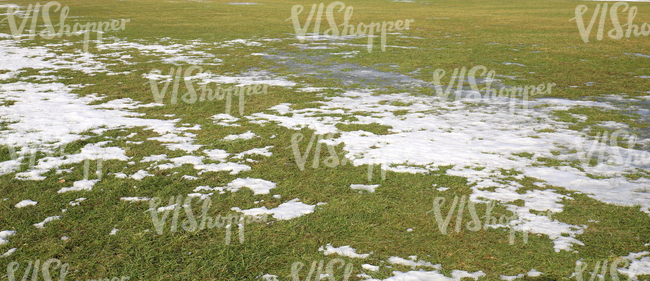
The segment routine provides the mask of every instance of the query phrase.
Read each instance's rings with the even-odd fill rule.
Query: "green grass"
[[[522,280],[566,280],[575,270],[575,261],[581,259],[589,264],[649,249],[643,244],[650,242],[650,217],[635,206],[613,206],[556,186],[557,193],[570,194],[575,200],[562,200],[564,211],[551,216],[567,224],[588,225],[584,233],[575,237],[586,245],[573,245],[574,251],[555,252],[549,237],[530,235],[526,244],[519,232],[513,245],[508,244],[509,232],[504,228],[455,232],[456,216],[451,221],[448,235],[441,234],[430,210],[433,199],[469,195],[472,191],[467,178],[445,175],[445,168],[426,174],[388,173],[383,180],[376,171],[370,182],[367,178],[368,167],[348,164],[328,168],[322,161],[331,156],[324,145],[321,149],[317,168],[312,167],[316,156],[311,153],[302,172],[297,166],[290,145],[293,131],[272,123],[263,126],[242,120],[242,127],[221,127],[208,118],[226,110],[225,100],[216,100],[137,109],[147,118],[160,119],[166,114],[175,114],[181,123],[200,124],[195,141],[208,149],[220,148],[232,153],[273,145],[271,157],[253,156],[252,170],[235,175],[224,172],[206,172],[196,181],[183,180],[182,175],[197,175],[191,166],[151,172],[154,176],[139,180],[114,178],[110,173],[132,174],[151,165],[140,161],[145,156],[166,153],[170,159],[186,153],[168,150],[159,142],[145,140],[158,134],[144,128],[114,130],[66,145],[65,153],[74,153],[89,143],[111,140],[114,146],[123,147],[136,164],[113,160],[103,162],[103,178],[91,191],[56,193],[83,177],[84,163],[64,165],[74,172],[60,175],[51,170],[44,181],[15,180],[16,173],[0,176],[0,230],[17,230],[8,244],[0,246],[0,254],[15,246],[20,249],[8,258],[0,258],[0,270],[13,261],[19,262],[21,276],[28,261],[56,258],[70,265],[69,280],[130,276],[130,280],[253,280],[264,273],[273,273],[285,281],[291,273],[291,264],[334,259],[317,250],[328,243],[338,247],[349,244],[360,253],[374,253],[366,260],[341,257],[355,266],[351,280],[360,280],[361,264],[385,265],[390,256],[408,257],[412,255],[443,267],[448,277],[452,270],[485,271],[487,280],[499,280],[499,275],[516,275],[534,268],[545,275]],[[303,5],[307,14],[313,2],[274,0],[255,1],[262,5],[227,5],[227,1],[173,1],[145,0],[123,1],[91,1],[71,0],[61,4],[70,6],[70,16],[84,16],[80,21],[102,21],[112,19],[130,19],[125,30],[104,35],[153,43],[168,36],[183,44],[196,39],[209,43],[244,38],[282,38],[280,42],[265,42],[263,46],[228,48],[202,48],[225,62],[220,66],[202,65],[203,69],[222,75],[236,74],[253,69],[267,69],[278,64],[250,53],[291,54],[301,62],[324,66],[347,63],[406,74],[430,83],[433,71],[483,65],[501,75],[517,76],[518,80],[503,79],[506,85],[515,86],[557,83],[549,97],[595,100],[606,95],[626,93],[631,97],[644,96],[649,86],[633,76],[650,74],[647,59],[625,55],[631,48],[636,53],[650,54],[648,37],[582,42],[573,18],[576,5],[587,4],[591,16],[595,2],[526,0],[522,1],[429,1],[425,4],[402,3],[380,0],[346,1],[345,6],[354,6],[353,23],[408,19],[416,20],[403,34],[420,39],[388,35],[387,45],[409,46],[417,49],[388,48],[382,53],[377,42],[369,54],[364,46],[346,46],[339,51],[361,51],[354,58],[329,57],[315,58],[294,46],[293,27],[289,18],[292,5]],[[226,246],[224,228],[154,234],[147,202],[128,203],[119,199],[128,196],[160,197],[165,205],[170,196],[185,195],[200,185],[222,186],[239,177],[263,178],[279,185],[269,195],[255,195],[245,188],[235,193],[213,194],[211,216],[233,214],[232,208],[274,207],[294,198],[311,205],[327,201],[313,213],[295,219],[246,224],[244,244],[234,239]],[[159,68],[164,75],[172,65],[160,62],[160,58],[129,51],[137,65],[112,65],[111,72],[134,71],[127,75],[86,75],[78,71],[59,71],[56,75],[73,78],[58,80],[65,84],[93,84],[73,91],[81,96],[98,93],[110,99],[128,98],[146,103],[154,102],[151,90],[142,75]],[[604,121],[622,122],[636,129],[648,129],[638,116],[624,111],[582,107],[553,113],[557,120],[570,123],[569,129],[581,131]],[[291,88],[271,86],[266,94],[246,98],[245,115],[262,112],[277,104],[290,103],[293,109],[320,108],[323,97]],[[273,71],[301,84],[352,90],[335,79],[288,75],[301,72],[282,65]],[[340,131],[364,131],[379,135],[391,134],[388,126],[376,124],[338,124]],[[515,156],[529,158],[541,166],[579,165],[523,152]],[[502,174],[524,186],[518,192],[539,189],[530,178],[516,179],[520,171],[501,169]],[[630,3],[640,9],[634,23],[650,22],[650,3]],[[227,135],[244,133],[250,129],[261,137],[250,140],[230,142],[220,140]],[[397,265],[371,274],[376,278],[389,278],[394,270],[407,271],[411,268]],[[350,189],[350,184],[382,184],[373,194]],[[31,226],[54,214],[62,215],[61,220],[49,222],[43,230]],[[13,205],[26,198],[40,202],[35,206],[19,209]],[[8,147],[0,147],[0,161],[11,160]],[[44,45],[54,41],[39,38],[22,44]],[[240,118],[237,98],[233,98],[232,115]],[[301,150],[314,132],[305,128]],[[134,145],[119,137],[137,133],[130,141],[146,141]],[[71,52],[82,45],[78,37],[72,37],[76,44],[63,52]],[[76,207],[67,204],[80,197],[89,198]],[[504,206],[497,206],[493,213],[510,215]],[[405,101],[393,101],[390,105],[403,107],[411,105]],[[485,213],[486,204],[476,204],[479,215]],[[435,185],[452,188],[442,193],[431,187]],[[467,211],[462,216],[463,224],[472,220]],[[92,43],[90,51],[99,55],[109,51],[98,51]],[[528,67],[506,65],[502,62],[518,62]],[[349,41],[365,45],[367,37]],[[397,110],[393,115],[408,115],[408,110]],[[327,95],[333,96],[343,91],[329,89]],[[107,235],[114,227],[121,230],[114,236]],[[5,99],[0,106],[13,106],[13,102]],[[29,159],[25,159],[20,171],[26,171]],[[586,82],[596,82],[592,87],[581,86]],[[32,69],[21,76],[39,73]],[[341,158],[341,145],[334,149]],[[584,122],[574,115],[588,116]],[[47,157],[40,152],[34,160]],[[553,134],[553,128],[539,131]],[[397,64],[397,69],[382,65]],[[89,163],[93,172],[96,160]],[[605,130],[596,128],[591,135]],[[0,32],[9,33],[5,25]],[[272,194],[283,194],[280,200]]]

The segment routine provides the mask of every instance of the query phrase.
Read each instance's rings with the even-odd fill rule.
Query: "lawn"
[[[598,280],[650,280],[650,24],[650,3],[552,0],[490,1],[412,0],[356,0],[343,2],[204,0],[111,0],[47,2],[0,0],[0,280],[298,280]],[[628,32],[629,20],[639,28]]]

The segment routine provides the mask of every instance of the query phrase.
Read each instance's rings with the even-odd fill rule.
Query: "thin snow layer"
[[[7,257],[14,253],[17,249],[18,248],[12,248],[8,250],[8,251],[1,255],[1,257]]]
[[[630,261],[630,266],[626,269],[618,269],[618,272],[631,278],[635,280],[635,276],[640,275],[650,275],[650,252],[646,251],[636,253],[631,253],[627,256],[621,257]]]
[[[228,140],[233,141],[231,140],[236,140],[240,139],[247,140],[251,139],[257,136],[257,135],[249,130],[245,133],[244,133],[237,135],[229,135],[225,137],[224,136],[224,140]]]
[[[243,187],[247,187],[253,191],[255,195],[265,194],[269,194],[271,189],[275,188],[277,184],[270,181],[265,180],[261,179],[249,178],[241,179],[243,178],[239,178],[234,180],[228,184],[228,188],[234,192],[238,190]]]
[[[533,277],[537,277],[542,275],[543,273],[538,271],[534,269],[531,269],[528,273],[527,271],[527,276]]]
[[[230,174],[238,174],[239,172],[251,170],[251,167],[243,164],[228,162],[224,162],[230,153],[219,149],[215,149],[213,150],[204,150],[204,153],[212,160],[216,160],[222,162],[217,164],[213,163],[207,164],[203,164],[204,156],[199,156],[187,155],[169,159],[167,159],[173,163],[160,164],[155,167],[162,170],[180,167],[185,164],[189,164],[194,166],[194,169],[200,170],[199,174],[207,172],[230,171]],[[143,173],[147,173],[146,171],[142,171]]]
[[[322,245],[319,249],[319,251],[323,251],[325,255],[337,254],[341,256],[345,256],[353,258],[359,258],[364,259],[368,257],[371,253],[365,254],[357,254],[355,249],[349,246],[350,245],[342,246],[337,248],[332,246],[331,244],[326,244],[325,249]]]
[[[240,87],[252,85],[266,85],[265,87],[271,86],[292,87],[296,85],[296,83],[288,80],[286,77],[276,77],[269,72],[264,70],[258,71],[249,71],[236,76],[227,76],[214,74],[209,71],[204,71],[201,66],[195,67],[194,75],[189,74],[183,77],[184,81],[196,81],[200,85],[211,83],[222,84],[235,84],[235,86]],[[169,71],[163,71],[155,69],[148,73],[143,74],[142,78],[157,81],[168,82],[173,80],[174,73],[173,74],[171,67]],[[220,116],[229,119],[234,119],[227,116],[228,114],[224,114]],[[184,59],[181,57],[174,57],[174,59]],[[211,54],[206,54],[206,56],[215,56]],[[195,51],[198,53],[204,53],[201,51]],[[195,65],[199,65],[199,63],[191,63]],[[193,46],[188,47],[193,49]]]
[[[140,181],[146,177],[150,176],[154,176],[148,172],[144,170],[139,170],[134,174],[129,177],[131,178]]]
[[[502,280],[511,281],[525,277],[525,275],[523,274],[519,274],[515,276],[500,275],[500,279]]]
[[[94,184],[98,182],[100,180],[79,180],[81,181],[76,181],[74,182],[72,187],[65,187],[58,191],[57,193],[63,193],[71,191],[89,191],[93,189]]]
[[[355,166],[380,164],[382,169],[396,172],[423,173],[437,170],[441,166],[453,165],[446,174],[465,177],[474,185],[471,201],[484,202],[481,198],[499,201],[517,214],[518,219],[510,225],[501,227],[512,227],[517,231],[527,231],[549,235],[554,241],[556,251],[569,249],[573,243],[582,243],[573,237],[583,232],[583,227],[571,225],[532,214],[529,210],[561,212],[563,205],[559,202],[572,198],[562,196],[551,188],[543,192],[533,191],[521,195],[516,192],[521,186],[518,182],[504,179],[499,169],[514,169],[523,173],[513,177],[519,181],[526,176],[538,178],[541,185],[552,185],[582,192],[603,202],[622,205],[640,204],[642,211],[650,213],[650,194],[647,190],[650,181],[646,179],[629,180],[623,176],[650,165],[650,155],[637,150],[613,147],[602,143],[595,147],[578,132],[568,129],[569,124],[549,118],[550,111],[582,106],[611,109],[616,107],[606,102],[576,101],[557,99],[541,99],[525,103],[520,100],[497,98],[465,98],[454,101],[443,101],[438,97],[415,97],[405,93],[377,95],[366,91],[349,91],[335,97],[324,96],[323,106],[315,108],[293,109],[286,103],[272,107],[278,114],[258,113],[246,117],[253,123],[263,124],[271,121],[293,130],[308,128],[319,134],[339,133],[341,137],[322,139],[323,144],[334,145],[344,143],[345,157]],[[539,157],[554,158],[565,161],[579,160],[591,150],[597,155],[606,150],[602,163],[594,167],[588,166],[588,161],[582,162],[583,172],[568,166],[550,167],[533,167]],[[336,124],[373,124],[389,126],[388,135],[378,135],[364,131],[338,131]],[[522,198],[527,204],[519,208],[511,202]],[[606,176],[606,179],[590,179],[587,174]],[[534,154],[532,158],[514,155],[523,152]],[[406,114],[394,115],[393,111],[406,111]],[[555,156],[552,151],[565,151],[559,156]],[[623,166],[630,155],[637,155]],[[569,154],[570,149],[576,149],[579,153]],[[409,105],[392,105],[398,101]],[[550,128],[555,132],[538,132]],[[311,136],[305,136],[303,142],[308,142]],[[621,151],[622,157],[617,157],[616,151]],[[352,116],[359,121],[350,121]],[[487,192],[486,188],[497,188]],[[566,232],[570,237],[561,236]]]
[[[223,187],[217,187],[211,188],[208,186],[201,186],[197,187],[193,190],[194,192],[205,191],[219,191],[221,195],[227,191],[236,192],[242,188],[246,187],[252,190],[255,195],[269,194],[271,189],[275,188],[277,184],[267,180],[252,178],[237,178],[229,183]]]
[[[58,220],[62,217],[60,216],[50,216],[52,217],[47,217],[44,221],[33,225],[35,226],[35,227],[40,229],[44,229],[45,225],[45,223],[47,223],[56,220]]]
[[[240,125],[236,123],[239,119],[228,114],[222,113],[223,114],[219,114],[209,117],[214,120],[214,123],[219,125],[222,126],[228,127],[229,126],[237,127],[242,125]]]
[[[236,207],[231,208],[231,210],[244,213],[245,215],[256,216],[260,216],[266,214],[272,214],[275,219],[282,220],[288,220],[308,214],[313,213],[316,205],[310,205],[300,202],[298,198],[289,201],[284,203],[280,205],[276,208],[270,209],[265,208],[267,207],[256,208],[245,210],[241,210],[240,208]]]
[[[175,123],[181,120],[166,120],[144,119],[134,117],[142,114],[122,110],[126,104],[133,106],[137,104],[128,99],[115,100],[99,105],[88,104],[102,99],[96,96],[86,96],[81,98],[71,92],[73,88],[60,83],[38,84],[21,82],[0,85],[0,101],[5,100],[14,101],[13,105],[0,107],[0,122],[7,122],[6,130],[0,131],[0,145],[15,147],[18,158],[11,160],[21,161],[24,156],[35,150],[52,153],[56,147],[62,147],[77,140],[88,138],[81,135],[82,132],[102,127],[103,130],[132,127],[143,127],[158,133],[162,137],[153,137],[149,140],[158,140],[170,149],[175,150],[180,149],[190,152],[197,150],[201,145],[194,145],[192,137],[182,136],[183,131],[194,128],[177,128]],[[40,159],[34,170],[26,173],[27,179],[43,179],[40,174],[63,164],[78,163],[86,159],[128,160],[121,148],[113,147],[100,148],[95,144],[89,144],[82,149],[82,153],[71,157],[48,157]],[[11,167],[11,163],[3,166],[6,171],[0,170],[0,174],[14,171],[5,169]]]
[[[63,148],[66,144],[89,137],[80,135],[84,130],[99,134],[108,130],[120,128],[143,127],[161,135],[148,140],[158,140],[169,149],[190,152],[198,150],[201,146],[193,144],[193,135],[186,130],[200,130],[200,126],[188,127],[175,127],[180,119],[171,120],[142,119],[137,117],[145,114],[127,111],[141,107],[161,106],[163,104],[150,104],[142,105],[127,98],[109,101],[98,105],[90,105],[104,98],[96,94],[79,97],[71,92],[83,86],[79,85],[65,85],[55,81],[67,78],[57,75],[60,70],[78,71],[91,76],[100,72],[113,75],[126,73],[114,73],[109,70],[109,66],[131,64],[129,55],[122,55],[127,49],[153,55],[166,54],[174,58],[162,58],[175,62],[201,62],[205,64],[207,59],[221,62],[212,55],[195,49],[209,45],[218,48],[240,45],[256,45],[261,43],[247,41],[241,42],[236,40],[219,43],[202,43],[197,41],[190,44],[173,44],[168,37],[160,40],[165,43],[147,45],[122,41],[114,38],[106,38],[104,42],[113,40],[113,43],[98,44],[97,48],[108,52],[101,55],[96,55],[79,51],[59,53],[63,48],[67,49],[68,43],[50,44],[46,46],[28,47],[21,46],[14,40],[0,40],[0,71],[9,71],[0,75],[0,81],[18,77],[22,80],[30,78],[37,79],[43,83],[16,82],[0,84],[0,103],[10,102],[13,104],[0,107],[0,122],[7,123],[6,130],[0,131],[0,146],[8,146],[14,148],[16,152],[9,161],[0,162],[0,175],[15,171],[28,154],[39,151],[51,154],[57,148]],[[75,160],[62,163],[64,156],[42,158],[34,169],[17,175],[20,179],[41,180],[44,169],[54,168],[60,165],[80,162]],[[106,148],[110,155],[102,154],[80,159],[129,160],[122,153]],[[29,69],[39,70],[40,76],[21,77],[21,73]],[[42,168],[42,161],[51,161]],[[0,34],[0,37],[9,38],[8,34]]]
[[[64,69],[82,72],[86,74],[92,74],[100,72],[108,72],[104,65],[96,60],[97,56],[92,54],[79,51],[62,55],[53,52],[46,47],[40,46],[27,47],[19,46],[18,42],[14,40],[0,40],[0,70],[10,71],[0,75],[0,80],[11,79],[16,77],[27,69],[32,68],[37,70],[41,70],[41,74],[51,73],[53,69]],[[0,38],[5,36],[5,34],[0,33]],[[54,77],[46,77],[51,79]]]
[[[1,245],[5,244],[9,242],[8,237],[14,235],[15,235],[16,231],[12,231],[6,230],[4,231],[0,231],[0,245]]]
[[[266,281],[278,281],[278,277],[277,275],[265,274],[260,277],[260,278]]]
[[[15,205],[15,208],[22,208],[24,207],[36,205],[38,202],[32,200],[26,199],[21,201]]]
[[[267,146],[263,148],[254,148],[250,150],[239,153],[232,158],[236,159],[240,159],[247,155],[260,155],[268,157],[272,156],[272,152],[268,150],[274,146]]]
[[[351,184],[350,188],[357,190],[365,190],[372,193],[373,192],[374,192],[376,188],[380,186],[381,185],[371,185],[355,184]]]
[[[84,197],[73,200],[75,201],[70,201],[69,204],[71,206],[76,206],[80,205],[80,203],[86,200],[86,198],[82,198]]]
[[[112,38],[114,42],[98,45],[97,48],[104,51],[109,50],[117,51],[118,54],[124,52],[124,50],[135,50],[144,55],[149,55],[158,57],[162,57],[161,61],[167,63],[175,64],[208,65],[220,65],[222,61],[213,54],[202,51],[194,50],[198,47],[208,45],[196,40],[188,44],[183,44],[170,42],[169,38],[162,38],[159,43],[149,44],[145,44],[134,42],[129,42],[118,39]],[[134,64],[127,61],[126,64]]]
[[[363,269],[371,271],[377,271],[381,268],[379,266],[375,266],[370,264],[363,264],[361,265]]]
[[[144,158],[140,161],[143,162],[156,162],[160,161],[167,160],[167,155],[165,154],[161,154],[159,155],[154,155],[143,157]]]
[[[421,266],[434,268],[439,270],[442,269],[441,265],[439,264],[434,265],[429,262],[428,262],[421,260],[417,260],[417,256],[411,256],[411,260],[404,259],[396,256],[393,256],[388,259],[389,263],[393,264],[397,264],[401,265],[410,266],[414,269]]]
[[[152,198],[144,197],[121,197],[120,200],[129,202],[133,202],[150,201],[151,199]]]
[[[469,273],[465,271],[457,270],[452,270],[452,277],[448,277],[444,275],[436,270],[432,271],[426,271],[421,269],[418,271],[411,271],[405,272],[397,271],[393,271],[394,276],[383,280],[386,281],[417,281],[421,280],[432,281],[458,281],[465,277],[472,278],[477,281],[479,277],[486,276],[482,271],[478,271],[473,273]]]
[[[283,77],[273,77],[266,71],[251,71],[244,73],[240,76],[223,76],[206,73],[202,73],[195,76],[186,77],[185,80],[196,79],[201,79],[201,84],[206,83],[231,84],[236,84],[235,86],[241,87],[251,85],[266,85],[273,86],[292,87],[296,85],[296,83],[288,80]]]

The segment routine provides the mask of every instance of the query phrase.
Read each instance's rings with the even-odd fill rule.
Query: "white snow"
[[[248,132],[237,135],[229,135],[225,137],[224,136],[224,140],[231,140],[229,141],[241,139],[244,140],[248,140],[258,136],[254,133],[250,131],[246,131]]]
[[[9,242],[8,240],[8,236],[10,236],[15,235],[16,231],[12,231],[7,230],[3,231],[0,231],[0,245],[1,245],[5,244]]]
[[[17,249],[18,248],[12,248],[10,249],[6,252],[4,254],[3,253],[1,257],[7,257],[14,253]]]
[[[571,225],[532,214],[528,210],[549,210],[560,213],[562,198],[553,189],[540,193],[519,194],[515,191],[522,186],[516,182],[502,180],[500,169],[514,169],[525,173],[514,177],[521,180],[525,176],[534,177],[548,184],[582,192],[602,202],[623,205],[641,204],[641,211],[650,213],[650,193],[642,191],[650,184],[650,180],[643,178],[632,180],[623,177],[627,173],[634,173],[636,167],[644,168],[643,164],[632,163],[629,167],[618,165],[614,156],[606,155],[612,162],[605,161],[593,168],[586,164],[581,165],[583,172],[569,166],[551,167],[533,167],[536,157],[557,158],[568,161],[579,158],[580,154],[569,154],[565,152],[582,144],[582,134],[566,128],[571,124],[556,121],[548,116],[550,111],[567,109],[578,106],[585,106],[612,109],[617,108],[606,102],[580,101],[546,98],[528,102],[528,109],[524,109],[521,100],[514,104],[516,119],[510,113],[508,100],[483,98],[481,106],[468,106],[472,99],[443,102],[437,97],[415,97],[405,93],[374,95],[371,90],[345,92],[338,96],[324,96],[323,106],[313,108],[293,109],[285,103],[271,107],[278,114],[256,113],[245,117],[252,121],[261,123],[271,121],[289,129],[298,130],[305,128],[315,130],[315,134],[339,133],[341,137],[324,140],[328,145],[344,144],[345,157],[355,166],[381,163],[381,169],[395,172],[424,173],[437,170],[441,166],[454,165],[447,171],[448,175],[466,177],[473,186],[471,200],[475,202],[483,202],[479,197],[496,200],[516,213],[520,217],[511,226],[517,231],[528,231],[547,235],[554,240],[556,250],[570,250],[572,244],[582,244],[575,237],[583,232],[581,226]],[[336,124],[369,124],[373,123],[389,126],[389,135],[378,135],[363,131],[339,131]],[[525,208],[518,208],[510,202],[521,198],[527,202]],[[342,121],[342,117],[328,115],[333,114],[355,117],[358,121]],[[587,172],[593,175],[606,175],[609,179],[592,179],[586,176]],[[522,152],[533,153],[532,159],[513,155]],[[409,102],[408,106],[391,106],[392,101]],[[392,112],[398,110],[408,110],[406,114],[394,116]],[[554,156],[551,151],[565,151],[564,155]],[[537,131],[550,128],[556,132],[542,133]],[[624,156],[628,155],[632,149],[621,149]],[[603,144],[602,149],[610,149],[609,145]],[[483,190],[494,186],[495,191]],[[561,236],[564,231],[569,237]]]
[[[143,197],[121,197],[120,200],[130,202],[138,202],[147,201],[151,200],[151,198]]]
[[[63,188],[56,193],[63,193],[71,191],[88,191],[92,190],[93,186],[100,180],[79,180],[81,181],[76,181],[73,183],[73,187],[67,187]]]
[[[391,256],[388,260],[389,263],[393,264],[397,264],[401,265],[410,266],[414,269],[418,267],[430,267],[438,270],[442,269],[441,265],[439,264],[434,265],[429,262],[428,262],[421,260],[417,260],[417,256],[413,256],[412,255],[411,260],[404,259],[396,256]]]
[[[62,217],[60,216],[50,216],[52,217],[47,217],[44,221],[33,225],[35,226],[35,227],[40,229],[44,229],[44,227],[45,223],[50,222],[56,220],[58,220]]]
[[[297,198],[290,201],[280,204],[277,208],[269,209],[265,207],[242,210],[240,208],[236,207],[231,208],[231,210],[244,213],[246,215],[255,216],[259,216],[265,214],[272,214],[275,219],[282,220],[288,220],[308,214],[313,213],[315,206],[302,203]]]
[[[232,158],[236,159],[240,159],[245,156],[248,155],[260,155],[268,157],[269,157],[273,154],[268,150],[274,146],[267,146],[263,148],[254,148],[237,154]]]
[[[154,176],[147,171],[143,170],[140,170],[134,174],[129,177],[131,178],[140,181],[144,178],[150,176]]]
[[[21,201],[15,205],[15,208],[22,208],[24,207],[36,205],[38,202],[32,200],[26,199]]]
[[[350,188],[357,190],[365,190],[372,193],[373,192],[374,192],[376,188],[380,186],[381,185],[371,185],[355,184],[351,184]]]
[[[478,271],[474,273],[469,273],[465,271],[455,270],[452,271],[452,277],[447,277],[441,273],[436,270],[432,271],[426,271],[422,269],[416,271],[401,272],[399,271],[393,271],[394,276],[383,280],[386,281],[402,281],[411,280],[444,281],[457,281],[465,277],[473,278],[475,280],[486,274],[481,271]]]
[[[267,180],[252,178],[237,178],[224,187],[217,187],[211,188],[207,186],[201,186],[194,189],[194,192],[205,190],[212,191],[218,191],[223,194],[225,191],[236,192],[241,188],[246,187],[252,190],[255,195],[269,194],[271,189],[275,188],[277,184]]]
[[[530,271],[525,274],[528,276],[533,277],[537,277],[542,275],[543,273],[538,271],[534,269],[531,269]]]
[[[325,245],[325,249],[322,245],[319,249],[319,251],[323,251],[325,255],[337,254],[343,256],[345,256],[353,258],[359,258],[364,259],[368,257],[371,253],[365,254],[358,254],[356,253],[356,249],[353,248],[348,245],[339,247],[334,247],[330,244]]]

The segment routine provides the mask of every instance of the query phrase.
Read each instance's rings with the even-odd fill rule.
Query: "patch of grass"
[[[348,132],[361,130],[362,131],[370,132],[376,135],[385,135],[389,134],[389,130],[392,127],[375,123],[369,124],[340,124],[340,123],[336,125],[337,129]]]

